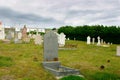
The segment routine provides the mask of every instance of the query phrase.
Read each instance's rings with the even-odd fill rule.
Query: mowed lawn
[[[23,44],[19,44],[9,43],[11,44],[0,42],[0,80],[10,79],[11,80],[56,80],[56,79],[52,74],[47,71],[42,67],[43,55],[43,46],[36,45],[32,42],[28,44],[22,43]],[[66,44],[78,44],[77,49],[69,50],[60,50],[58,51],[59,55],[59,61],[61,61],[61,64],[65,66],[77,69],[79,69],[81,74],[84,75],[87,80],[93,80],[93,75],[94,75],[98,72],[105,72],[111,74],[120,75],[120,57],[117,57],[116,54],[116,46],[118,45],[112,45],[109,47],[104,47],[93,45],[87,45],[86,42],[80,41],[73,41],[69,40],[71,41],[66,41]],[[100,69],[101,64],[102,65],[104,66],[104,69]]]

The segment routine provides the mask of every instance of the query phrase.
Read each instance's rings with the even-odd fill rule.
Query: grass
[[[80,70],[80,73],[88,80],[100,80],[100,78],[105,76],[98,77],[98,75],[104,74],[102,75],[112,76],[112,74],[115,78],[114,79],[120,80],[119,78],[120,78],[120,57],[117,57],[116,54],[116,46],[118,45],[112,45],[109,47],[102,47],[94,45],[87,45],[86,42],[80,41],[66,41],[66,44],[78,44],[78,46],[76,50],[59,50],[59,61],[61,61],[61,64],[65,66],[66,66]],[[0,80],[1,80],[1,78],[11,78],[14,80],[56,80],[56,78],[50,73],[43,68],[41,62],[42,64],[43,58],[43,47],[38,45],[34,45],[33,41],[29,44],[16,44],[12,43],[8,44],[0,42],[0,66],[3,61],[2,67],[1,65],[0,67]],[[100,69],[101,64],[102,65],[104,66],[104,69]],[[110,60],[110,62],[106,62],[109,60]],[[106,74],[107,73],[109,74]]]
[[[70,75],[65,77],[64,77],[59,80],[87,80],[85,78],[78,76]]]

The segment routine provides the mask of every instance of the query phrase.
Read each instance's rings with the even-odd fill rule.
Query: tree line
[[[65,37],[70,39],[73,40],[75,39],[78,40],[86,41],[87,36],[90,36],[91,38],[95,38],[95,41],[97,41],[97,37],[100,36],[100,38],[107,42],[113,43],[116,44],[120,44],[120,26],[110,26],[96,25],[90,25],[92,26],[86,25],[82,25],[84,26],[63,26],[58,29],[58,33],[64,32],[63,33],[67,36]]]

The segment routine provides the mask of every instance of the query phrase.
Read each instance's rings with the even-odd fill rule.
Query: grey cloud
[[[13,23],[17,24],[15,23],[22,24],[40,24],[44,23],[49,24],[54,23],[61,24],[61,23],[54,19],[50,18],[45,18],[37,15],[31,14],[26,14],[11,10],[12,9],[6,8],[0,8],[0,19],[4,21],[10,21],[8,22],[11,23],[15,24]],[[7,22],[3,22],[5,23]]]

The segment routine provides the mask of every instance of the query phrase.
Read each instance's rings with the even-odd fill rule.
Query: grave
[[[91,44],[90,38],[91,39],[89,35],[87,38],[87,44]]]
[[[100,37],[99,36],[97,37],[98,41],[97,45],[100,46],[101,45],[100,42]]]
[[[65,41],[66,37],[65,39],[66,35],[64,33],[60,33],[58,39],[59,47],[63,47],[65,45]]]
[[[5,38],[5,33],[4,29],[2,25],[2,22],[0,22],[0,40],[4,40]]]
[[[62,76],[73,75],[79,75],[79,70],[66,67],[61,65],[61,64],[58,58],[58,40],[57,35],[53,32],[51,31],[47,33],[44,35],[44,56],[43,67],[47,70],[51,72],[53,74],[58,77]]]
[[[41,45],[43,41],[42,42],[42,38],[40,34],[37,34],[35,37],[34,41],[36,45]]]
[[[25,41],[27,37],[27,29],[25,24],[24,27],[22,30],[22,40]]]
[[[11,33],[10,29],[6,35],[6,39],[8,40],[12,40],[12,31]]]
[[[117,54],[115,55],[120,56],[120,46],[117,46]]]

